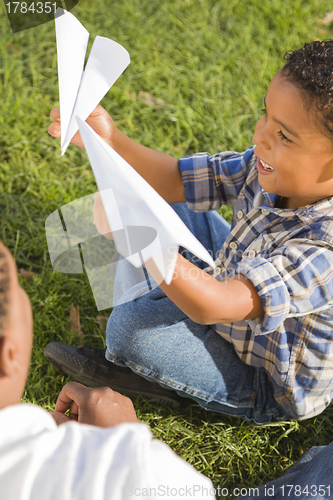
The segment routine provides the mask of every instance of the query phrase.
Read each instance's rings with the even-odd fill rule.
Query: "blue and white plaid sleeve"
[[[277,330],[283,321],[290,317],[304,316],[326,310],[332,307],[333,299],[333,254],[332,247],[327,246],[321,242],[316,242],[312,240],[298,239],[289,241],[282,246],[277,248],[266,258],[259,256],[247,260],[246,256],[238,263],[235,269],[235,274],[243,274],[252,282],[263,303],[264,311],[264,317],[247,321],[255,334],[266,334]]]
[[[251,168],[250,161],[253,157],[253,146],[244,153],[237,153],[228,151],[211,156],[207,153],[200,153],[179,159],[179,166],[182,176],[188,208],[193,211],[202,212],[219,209],[223,204],[234,205],[239,194],[244,184],[250,168]]]

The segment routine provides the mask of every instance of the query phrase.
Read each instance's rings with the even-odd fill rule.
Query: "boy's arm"
[[[153,187],[168,203],[185,202],[184,188],[177,160],[169,155],[149,148],[141,145],[137,143],[128,137],[116,127],[113,120],[109,114],[102,106],[98,105],[86,121],[96,132],[106,142],[121,156]],[[54,137],[61,138],[60,127],[60,108],[53,108],[50,114],[54,121],[48,128],[48,132]],[[71,142],[84,149],[84,145],[79,132],[77,132]]]
[[[148,148],[135,142],[118,129],[116,129],[110,144],[117,152],[121,156],[169,203],[186,202],[182,178],[178,164],[178,160],[165,153]]]
[[[262,301],[250,280],[240,274],[228,279],[219,281],[194,265],[178,254],[177,261],[172,282],[168,285],[163,281],[153,261],[149,260],[145,265],[148,270],[168,297],[188,316],[198,324],[210,324],[234,322],[265,316]]]

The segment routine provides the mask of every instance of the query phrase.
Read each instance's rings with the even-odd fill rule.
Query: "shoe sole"
[[[106,361],[109,365],[106,367],[84,356],[77,353],[77,348],[64,344],[63,348],[60,343],[52,343],[47,345],[44,351],[45,358],[49,361],[61,371],[77,381],[89,387],[96,387],[107,386],[116,391],[124,394],[133,400],[141,396],[148,401],[159,405],[164,404],[174,409],[179,408],[184,399],[173,391],[164,388],[153,382],[151,382],[133,372],[130,368],[117,366],[110,361]],[[143,386],[134,391],[129,390],[126,382],[122,384],[120,379],[128,372],[132,378],[139,377],[139,385]],[[112,375],[117,379],[107,383],[107,379],[111,377],[110,371],[118,372]],[[98,371],[103,371],[103,367],[105,372],[101,377]]]

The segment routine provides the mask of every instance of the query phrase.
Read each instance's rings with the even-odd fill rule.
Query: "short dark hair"
[[[325,134],[333,140],[333,39],[321,41],[314,41],[310,43],[305,43],[304,46],[293,51],[288,51],[283,57],[287,61],[281,71],[281,75],[289,80],[305,93],[308,108],[315,106],[321,115],[321,128]]]
[[[4,334],[9,320],[10,300],[10,267],[8,259],[8,255],[4,252],[0,250],[0,339]]]

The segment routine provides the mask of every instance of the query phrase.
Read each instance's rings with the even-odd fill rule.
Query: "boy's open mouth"
[[[272,171],[274,170],[273,167],[272,167],[268,164],[263,161],[264,160],[259,159],[261,166],[267,171]]]

